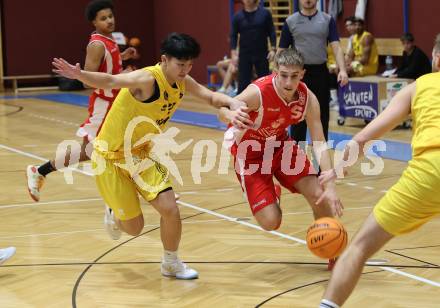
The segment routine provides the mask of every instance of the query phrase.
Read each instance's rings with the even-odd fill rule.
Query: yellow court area
[[[77,127],[86,117],[86,108],[34,98],[0,99],[0,203],[0,247],[17,246],[16,256],[0,267],[0,307],[234,307],[317,307],[330,276],[326,261],[314,257],[308,250],[304,241],[307,229],[314,219],[304,197],[283,191],[281,202],[284,220],[278,232],[265,232],[258,227],[243,196],[231,162],[228,174],[218,174],[218,158],[212,171],[201,174],[200,180],[190,171],[195,144],[200,140],[214,140],[219,155],[223,135],[222,131],[189,125],[169,123],[180,130],[176,140],[180,143],[195,139],[182,153],[173,156],[183,180],[183,186],[176,185],[176,191],[182,194],[179,203],[183,225],[182,243],[179,253],[183,260],[199,271],[200,278],[192,281],[181,281],[162,277],[160,271],[162,252],[159,227],[159,215],[147,203],[141,202],[146,224],[143,233],[135,238],[125,235],[117,242],[109,238],[103,227],[104,205],[88,168],[73,173],[73,184],[67,184],[63,173],[57,172],[48,176],[39,203],[34,203],[28,195],[25,178],[26,165],[42,163],[53,157],[58,144],[63,140],[72,140]],[[395,239],[379,252],[365,269],[358,285],[344,307],[437,307],[440,302],[440,219],[436,218],[415,232]],[[348,177],[338,183],[337,190],[346,208],[342,219],[351,239],[374,205],[398,178],[407,162],[385,160],[384,171],[378,176],[364,176],[358,163]],[[353,134],[364,125],[363,121],[347,120],[344,127],[333,126],[330,130]],[[213,109],[186,97],[181,108],[199,112],[214,113]],[[387,135],[386,139],[410,143],[410,131],[398,129]]]

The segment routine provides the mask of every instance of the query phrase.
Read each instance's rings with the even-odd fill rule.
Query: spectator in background
[[[222,85],[217,91],[228,95],[233,96],[237,93],[237,88],[235,84],[237,76],[237,66],[232,63],[232,60],[225,57],[225,59],[218,61],[216,65],[218,69],[219,74],[223,81]]]
[[[401,41],[404,49],[403,53],[402,62],[400,66],[394,74],[389,77],[392,77],[415,79],[423,75],[431,72],[431,62],[427,55],[419,48],[414,44],[414,36],[410,33],[406,33],[401,36]]]
[[[280,50],[288,48],[291,46],[297,49],[304,56],[305,62],[305,74],[303,80],[307,86],[317,96],[320,106],[320,113],[325,139],[328,140],[329,111],[330,90],[329,79],[330,81],[329,72],[326,64],[327,60],[327,46],[329,42],[335,56],[335,60],[339,68],[338,81],[343,85],[347,84],[348,79],[345,67],[343,51],[341,49],[335,20],[329,15],[323,12],[317,10],[317,0],[300,0],[301,4],[301,10],[288,17],[284,23],[280,39],[279,46]],[[307,128],[306,121],[303,121],[298,124],[291,127],[291,137],[298,142],[306,140],[306,134]]]
[[[235,14],[232,21],[231,38],[231,57],[233,64],[238,64],[239,82],[238,93],[240,93],[251,83],[253,66],[258,77],[266,76],[270,73],[269,68],[269,63],[273,58],[275,54],[276,38],[272,16],[270,12],[259,5],[259,0],[242,0],[244,8]],[[270,53],[268,50],[268,38],[270,38],[271,48]],[[238,53],[237,49],[238,44],[240,48]],[[238,34],[241,35],[238,41]]]
[[[350,76],[357,76],[355,77],[370,75],[375,75],[378,69],[379,59],[377,48],[373,35],[365,30],[364,20],[356,18],[355,23],[356,34],[352,36],[351,43],[351,47],[348,53],[347,58],[347,70]]]
[[[353,37],[356,33],[356,24],[355,26],[356,17],[354,16],[350,16],[345,19],[345,26],[348,33],[349,34],[348,43],[345,50],[345,57],[346,61],[348,61],[348,57],[347,57],[349,52],[352,47],[352,39]]]

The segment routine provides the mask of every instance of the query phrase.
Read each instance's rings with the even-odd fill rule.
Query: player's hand
[[[346,71],[342,71],[342,69],[338,74],[338,79],[337,79],[341,86],[346,86],[344,85],[348,84],[348,76]]]
[[[342,203],[336,193],[335,186],[333,185],[328,185],[324,190],[320,197],[319,198],[316,203],[318,206],[325,202],[331,207],[332,213],[335,216],[341,217],[343,214],[343,207]]]
[[[229,122],[236,128],[241,130],[244,129],[249,129],[252,127],[253,123],[250,119],[248,112],[247,114],[248,108],[246,107],[242,107],[236,110],[230,110],[228,114]]]
[[[76,65],[72,65],[65,60],[61,58],[54,58],[52,64],[52,65],[56,68],[52,70],[53,72],[70,79],[78,79],[80,76],[81,72],[81,68],[79,63],[76,63]]]
[[[238,60],[239,60],[238,56],[235,55],[231,57],[231,62],[234,66],[238,66]]]
[[[123,60],[134,59],[138,58],[138,56],[139,56],[136,48],[132,47],[129,47],[121,53],[121,56]]]
[[[230,102],[229,109],[232,110],[238,110],[243,107],[246,107],[247,109],[247,104],[243,101],[236,99],[232,98]]]
[[[269,51],[269,52],[267,56],[268,61],[271,62],[273,61],[276,53],[274,50],[273,50]]]
[[[329,169],[331,170],[321,171],[320,175],[318,179],[320,185],[324,187],[327,184],[336,180],[337,176],[335,169]]]

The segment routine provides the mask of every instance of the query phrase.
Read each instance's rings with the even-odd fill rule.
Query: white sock
[[[170,251],[164,250],[164,254],[163,259],[164,262],[169,263],[176,262],[178,259],[177,251]]]
[[[340,308],[340,306],[331,301],[324,299],[323,298],[320,304],[319,308]]]
[[[338,90],[332,89],[331,89],[330,93],[331,99],[332,101],[336,101],[338,100],[337,91]]]

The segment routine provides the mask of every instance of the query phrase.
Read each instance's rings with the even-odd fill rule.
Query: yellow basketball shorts
[[[421,154],[410,161],[408,166],[398,181],[386,194],[378,203],[373,210],[376,220],[381,227],[390,234],[397,235],[410,232],[418,228],[435,216],[440,214],[440,150],[431,150]]]
[[[155,161],[149,160],[150,163],[146,169],[140,172],[130,175],[130,172],[116,164],[123,164],[125,160],[112,160],[102,159],[105,163],[104,171],[99,173],[95,177],[96,183],[101,195],[108,206],[113,210],[116,217],[121,220],[128,220],[136,217],[142,214],[138,193],[147,201],[154,200],[161,192],[172,189],[172,185],[167,168]],[[93,162],[94,167],[96,170],[96,162]]]

